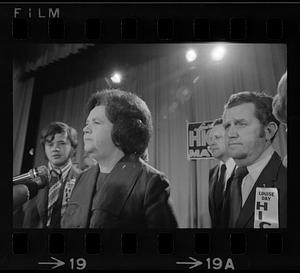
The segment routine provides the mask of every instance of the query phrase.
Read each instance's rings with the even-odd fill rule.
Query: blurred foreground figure
[[[285,72],[283,76],[281,78],[278,84],[277,91],[277,93],[273,99],[273,105],[272,103],[273,109],[273,113],[276,118],[286,127],[286,132],[287,130],[287,72]],[[283,164],[287,167],[287,155],[286,155],[283,160]]]

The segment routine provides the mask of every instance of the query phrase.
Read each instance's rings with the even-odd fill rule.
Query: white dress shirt
[[[247,199],[255,183],[263,170],[266,166],[270,160],[274,152],[274,150],[272,146],[271,146],[266,149],[256,161],[256,162],[251,165],[247,166],[247,169],[249,173],[244,178],[242,182],[241,190],[242,194],[242,206],[243,206]]]

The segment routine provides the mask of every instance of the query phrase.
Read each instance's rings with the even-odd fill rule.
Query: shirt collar
[[[228,169],[228,174],[231,175],[236,165],[235,160],[234,162],[233,158],[229,158],[225,163],[227,171]]]
[[[66,165],[65,164],[62,168],[58,168],[61,170],[62,174],[62,176],[63,180],[64,180],[67,174],[71,168],[72,167],[72,163],[71,159],[69,159]],[[49,161],[48,163],[48,167],[50,171],[53,169],[57,169],[57,167],[54,167]]]
[[[275,150],[274,149],[271,144],[261,155],[256,162],[251,165],[247,166],[247,167],[249,174],[253,180],[254,181],[256,181],[261,173],[262,171],[268,163],[272,156]]]
[[[223,165],[225,164],[226,168],[226,172],[225,179],[226,182],[230,177],[233,171],[234,171],[235,165],[236,165],[234,160],[231,157],[227,159],[225,163],[222,160],[220,160],[219,166],[221,171],[222,164]],[[220,176],[220,173],[219,174]]]
[[[224,164],[226,165],[226,178],[228,179],[231,175],[235,168],[236,164],[234,160],[232,159],[234,158],[228,158],[225,163],[224,162],[220,160],[219,166],[221,170],[221,166]]]

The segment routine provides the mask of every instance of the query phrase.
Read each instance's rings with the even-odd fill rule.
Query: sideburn
[[[260,126],[260,131],[259,136],[260,138],[264,138],[266,136],[265,129],[263,125]]]

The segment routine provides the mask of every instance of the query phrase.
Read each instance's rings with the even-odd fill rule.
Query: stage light
[[[116,83],[120,83],[122,79],[122,75],[120,73],[116,72],[111,76],[110,80],[111,78],[112,82]]]
[[[222,60],[225,55],[226,51],[224,46],[217,46],[212,50],[211,55],[211,56],[214,61],[218,61]]]
[[[185,57],[187,58],[185,59],[189,62],[193,62],[197,57],[197,55],[195,51],[193,50],[188,50]]]

